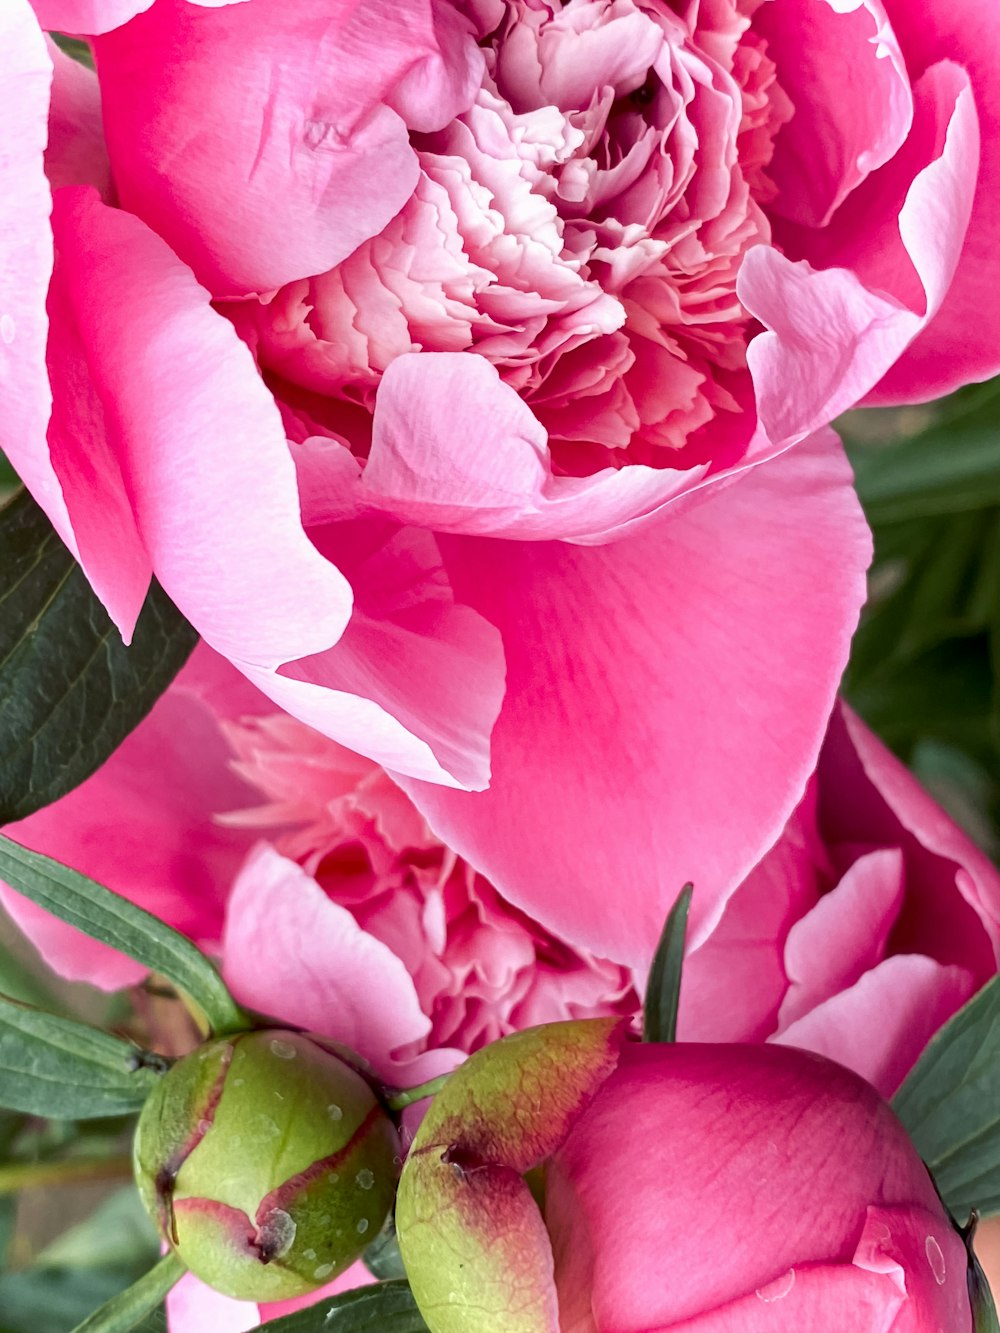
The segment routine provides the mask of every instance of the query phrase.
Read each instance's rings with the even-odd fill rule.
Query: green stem
[[[126,1179],[132,1175],[132,1163],[128,1156],[98,1158],[86,1157],[37,1162],[10,1163],[0,1166],[0,1196],[11,1194],[26,1188],[72,1184],[91,1181]]]
[[[420,1100],[436,1095],[445,1085],[451,1074],[444,1074],[422,1084],[406,1089],[392,1089],[386,1090],[385,1100],[389,1108],[394,1111],[400,1111]]]
[[[167,1294],[186,1271],[179,1258],[171,1251],[139,1280],[107,1302],[75,1328],[72,1333],[129,1333],[147,1316],[158,1308]]]

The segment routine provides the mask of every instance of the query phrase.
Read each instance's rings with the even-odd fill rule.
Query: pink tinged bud
[[[474,1054],[452,1077],[433,1102],[415,1138],[400,1181],[396,1217],[400,1247],[416,1302],[433,1333],[476,1333],[502,1327],[505,1333],[558,1333],[559,1321],[551,1245],[532,1190],[538,1179],[526,1180],[558,1147],[617,1065],[624,1024],[613,1019],[547,1025],[512,1035]]]
[[[290,1298],[319,1288],[353,1263],[378,1232],[392,1204],[401,1149],[395,1127],[366,1079],[349,1063],[311,1037],[291,1031],[269,1030],[209,1042],[177,1063],[154,1090],[140,1116],[134,1147],[136,1180],[148,1211],[184,1263],[206,1283],[237,1300],[268,1301]]]

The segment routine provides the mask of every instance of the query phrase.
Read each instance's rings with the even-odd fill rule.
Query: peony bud
[[[400,1151],[396,1129],[367,1080],[339,1055],[313,1037],[287,1030],[266,1030],[210,1041],[178,1062],[164,1077],[143,1107],[133,1148],[136,1178],[145,1206],[182,1261],[203,1281],[231,1297],[255,1301],[279,1300],[313,1291],[349,1266],[378,1233],[393,1201]]]

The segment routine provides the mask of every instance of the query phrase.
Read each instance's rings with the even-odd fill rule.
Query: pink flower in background
[[[951,821],[916,780],[844,704],[833,715],[816,772],[780,840],[732,896],[716,929],[686,958],[678,1030],[683,1040],[774,1041],[817,1051],[861,1073],[887,1097],[894,1093],[936,1030],[996,972],[1000,953],[1000,874],[985,855]]]

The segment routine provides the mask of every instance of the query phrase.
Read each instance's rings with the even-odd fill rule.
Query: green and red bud
[[[204,1282],[232,1297],[260,1302],[284,1299],[317,1289],[350,1265],[376,1236],[392,1205],[401,1152],[396,1129],[369,1082],[346,1060],[311,1036],[284,1029],[240,1034],[208,1042],[172,1066],[148,1099],[139,1121],[134,1148],[135,1175],[145,1206],[182,1261]]]
[[[414,1298],[433,1333],[473,1333],[502,1328],[505,1333],[560,1333],[551,1244],[534,1192],[541,1188],[536,1171],[555,1152],[618,1063],[625,1025],[617,1019],[549,1024],[515,1034],[477,1052],[452,1075],[432,1103],[416,1135],[401,1178],[395,1215],[399,1244]]]

